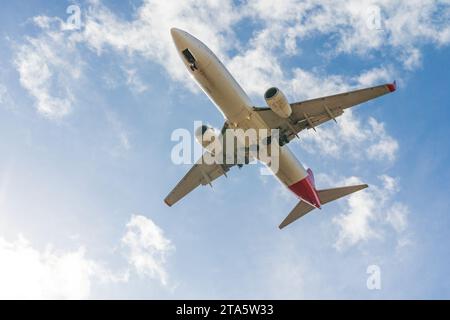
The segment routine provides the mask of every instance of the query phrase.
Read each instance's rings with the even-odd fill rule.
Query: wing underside
[[[204,162],[203,157],[197,161],[197,162],[187,173],[180,181],[164,200],[167,205],[171,206],[174,204],[200,185],[211,185],[211,182],[220,177],[228,172],[233,165],[221,164],[208,164]]]
[[[284,134],[288,141],[292,140],[299,132],[305,129],[314,129],[321,124],[330,120],[334,120],[338,117],[343,114],[344,110],[370,100],[397,90],[395,82],[392,84],[386,84],[339,94],[291,104],[292,113],[289,118],[282,118],[277,115],[269,108],[254,108],[271,129],[280,129],[280,136]]]
[[[211,163],[211,160],[205,160],[210,157],[206,156],[208,151],[205,150],[202,156],[191,168],[164,200],[167,205],[171,206],[177,202],[200,185],[212,185],[211,183],[223,175],[227,176],[227,172],[236,164],[228,164],[224,155],[226,151],[225,146],[220,155],[222,158],[222,163]],[[226,121],[221,130],[221,137],[223,146],[227,145],[223,134],[228,127],[228,123]]]

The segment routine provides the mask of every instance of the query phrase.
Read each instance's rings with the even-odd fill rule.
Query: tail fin
[[[343,197],[350,194],[366,188],[369,186],[366,183],[361,185],[349,186],[329,189],[319,190],[317,191],[321,204],[325,204]],[[315,207],[301,200],[296,206],[284,220],[279,226],[280,230],[303,216],[309,212],[315,209]]]
[[[311,182],[315,189],[315,180],[314,175],[312,169],[309,168],[307,169],[308,177],[309,178]]]

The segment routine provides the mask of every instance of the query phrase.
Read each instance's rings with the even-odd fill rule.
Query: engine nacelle
[[[216,151],[220,151],[217,149],[220,149],[220,145],[218,140],[218,136],[215,129],[210,127],[206,125],[202,125],[197,128],[195,132],[195,137],[197,142],[206,150],[211,153],[211,152]]]
[[[272,87],[265,92],[264,97],[266,102],[273,112],[277,114],[279,116],[283,118],[287,118],[291,115],[292,111],[291,107],[282,91],[275,87]]]

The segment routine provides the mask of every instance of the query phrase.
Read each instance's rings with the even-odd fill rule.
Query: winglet
[[[172,206],[172,202],[171,204],[167,198],[165,199],[164,200],[165,204],[170,207]]]
[[[392,92],[396,91],[397,87],[397,84],[395,80],[392,84],[387,84],[387,87],[390,92]]]

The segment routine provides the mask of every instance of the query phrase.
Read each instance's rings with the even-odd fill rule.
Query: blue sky
[[[450,39],[450,5],[445,1],[345,1],[339,7],[330,1],[258,1],[238,2],[210,1],[167,1],[32,1],[17,1],[4,4],[0,14],[0,203],[0,297],[5,298],[364,298],[449,298],[450,286],[447,273],[450,254],[448,182],[450,178],[448,136],[450,74],[447,70]],[[176,128],[192,129],[198,119],[220,128],[223,120],[219,112],[190,79],[171,42],[169,30],[173,25],[192,33],[215,51],[256,104],[262,106],[264,90],[274,85],[282,89],[292,102],[397,80],[398,91],[347,112],[338,122],[322,125],[317,132],[304,132],[291,148],[299,159],[314,170],[319,188],[361,181],[370,184],[370,188],[307,216],[280,232],[277,227],[297,202],[273,177],[261,176],[257,165],[235,170],[209,187],[200,188],[170,209],[162,200],[190,167],[173,165],[170,154],[175,144],[169,137]],[[378,265],[381,272],[381,290],[369,290],[366,285],[369,265]],[[68,22],[67,6],[74,4],[80,6],[81,29],[74,29]],[[379,20],[371,20],[375,7],[380,10]]]

